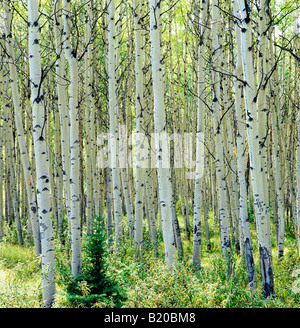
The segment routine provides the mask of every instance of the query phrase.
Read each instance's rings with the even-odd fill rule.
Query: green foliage
[[[41,292],[41,279],[40,260],[35,256],[33,247],[27,248],[16,245],[0,243],[0,308],[5,307],[5,308],[18,307],[26,308],[33,307],[40,307],[42,295]]]
[[[258,290],[256,294],[251,294],[248,284],[245,260],[241,259],[239,255],[233,254],[233,275],[228,279],[226,273],[226,262],[218,245],[219,236],[217,232],[218,228],[210,211],[209,220],[213,252],[205,252],[206,246],[203,242],[202,253],[202,265],[200,273],[195,271],[191,262],[191,256],[192,250],[184,240],[185,261],[177,262],[174,268],[169,271],[166,267],[163,254],[162,238],[159,238],[159,249],[161,254],[157,257],[147,231],[144,231],[144,252],[142,260],[138,262],[134,257],[135,249],[131,239],[126,232],[118,253],[107,251],[106,238],[101,220],[96,218],[93,233],[87,237],[84,233],[83,261],[82,274],[76,277],[72,277],[70,271],[70,248],[69,237],[63,245],[60,238],[56,235],[55,245],[56,257],[56,273],[57,293],[53,307],[122,307],[157,308],[241,308],[245,307],[268,308],[278,307],[283,308],[300,307],[300,294],[293,291],[292,285],[297,278],[292,277],[293,270],[300,269],[299,259],[296,251],[296,243],[293,235],[287,234],[285,244],[284,256],[280,261],[277,257],[276,246],[273,250],[273,260],[276,298],[263,299],[261,291],[259,260],[256,238],[253,238],[255,269],[257,276]],[[35,256],[33,247],[27,248],[5,242],[0,244],[0,307],[42,307],[41,292],[41,273],[39,260]],[[251,230],[254,230],[254,224],[251,224]],[[67,225],[65,233],[67,235]]]
[[[125,295],[121,288],[112,277],[108,273],[107,251],[106,236],[104,230],[103,220],[99,218],[96,218],[93,227],[93,232],[87,236],[87,241],[84,246],[84,257],[81,274],[74,277],[68,277],[67,282],[67,297],[71,305],[86,307],[96,306],[115,307],[121,307],[122,303],[125,299]]]

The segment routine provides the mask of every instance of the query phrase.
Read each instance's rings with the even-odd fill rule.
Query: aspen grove
[[[187,276],[196,284],[186,306],[194,307],[221,306],[225,303],[197,301],[200,294],[208,296],[216,278],[208,278],[208,272],[215,277],[217,258],[220,262],[224,288],[240,279],[245,281],[246,306],[269,304],[252,301],[256,296],[262,302],[280,302],[282,290],[279,271],[284,267],[289,277],[291,303],[300,307],[300,297],[296,278],[300,268],[300,6],[299,0],[50,0],[0,0],[0,261],[0,296],[5,285],[5,265],[10,247],[17,247],[19,253],[29,251],[38,263],[40,306],[49,307],[58,306],[63,294],[62,267],[72,283],[80,281],[81,290],[88,280],[82,278],[87,255],[94,251],[83,246],[93,233],[100,233],[105,242],[97,251],[106,244],[108,261],[108,273],[127,288],[127,301],[120,296],[128,307],[179,306],[175,299],[171,303],[155,300],[139,304],[138,283],[134,281],[134,269],[142,265],[145,271],[143,278],[150,291],[155,287],[153,270],[160,268],[160,277],[172,277],[174,286]],[[96,218],[101,218],[105,235],[94,225]],[[95,297],[97,307],[114,306]],[[161,293],[162,300],[168,298],[166,291]],[[147,285],[147,276],[154,280]]]

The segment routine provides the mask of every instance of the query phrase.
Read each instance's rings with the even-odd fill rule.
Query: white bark
[[[70,1],[64,0],[63,2],[64,18],[64,48],[66,56],[70,69],[70,80],[71,78],[70,89],[69,107],[70,115],[70,167],[71,165],[70,174],[70,197],[71,207],[70,211],[71,233],[71,259],[72,265],[71,267],[72,275],[76,276],[76,275],[80,274],[81,264],[81,235],[80,212],[80,167],[79,122],[78,86],[78,63],[75,52],[71,45],[71,36],[70,31],[72,22],[71,19],[71,12]]]
[[[265,195],[263,171],[260,164],[262,164],[259,143],[258,118],[256,105],[257,101],[253,59],[252,56],[252,35],[250,14],[247,1],[239,0],[240,9],[242,21],[242,27],[241,48],[238,48],[242,55],[244,78],[246,82],[245,91],[245,97],[247,116],[247,130],[249,149],[251,174],[253,189],[253,195],[255,211],[257,230],[260,258],[261,276],[263,287],[263,295],[267,297],[274,294],[274,286],[272,260],[270,225],[269,209]]]
[[[252,292],[256,291],[257,287],[252,245],[247,206],[247,197],[246,172],[247,157],[248,153],[246,149],[247,145],[246,140],[245,112],[244,108],[245,104],[244,99],[244,84],[235,79],[234,83],[235,97],[235,107],[237,126],[237,146],[238,168],[238,174],[240,194],[240,214],[243,232],[243,240],[245,256],[247,268],[249,286]],[[235,74],[242,82],[243,78],[243,71],[241,51],[237,51],[237,60],[235,70]],[[237,47],[241,47],[241,30],[235,23],[235,31]],[[234,15],[239,18],[239,9],[237,1],[233,0],[233,5]]]
[[[54,28],[55,48],[57,59],[55,68],[56,70],[56,81],[57,103],[59,113],[60,127],[61,156],[63,175],[63,183],[65,203],[68,213],[70,210],[70,188],[69,184],[70,174],[70,127],[69,112],[67,104],[67,81],[65,59],[63,55],[63,28],[62,17],[63,13],[62,6],[62,0],[53,0],[54,20]]]
[[[139,156],[141,148],[144,148],[144,142],[143,138],[145,138],[144,129],[144,116],[145,118],[143,90],[144,89],[143,76],[143,48],[142,27],[141,22],[143,1],[134,0],[134,18],[135,40],[135,95],[136,103],[135,101],[136,119],[136,141],[137,157],[136,174],[135,197],[135,227],[134,232],[136,245],[139,253],[142,251],[143,233],[143,215],[145,184],[146,184],[145,177],[145,169],[143,164],[146,160],[144,156]]]
[[[162,226],[164,242],[166,263],[169,268],[174,265],[175,253],[175,243],[172,225],[172,196],[171,175],[170,168],[164,168],[162,163],[163,153],[163,149],[160,138],[166,131],[166,118],[164,98],[164,87],[162,65],[161,33],[162,29],[161,22],[161,14],[162,10],[161,5],[161,1],[155,0],[150,0],[150,33],[151,51],[152,75],[154,99],[154,116],[156,140],[157,164],[158,179]],[[169,158],[169,153],[167,155]]]
[[[298,83],[298,89],[295,84],[295,88],[294,92],[296,93],[295,98],[298,103],[297,116],[297,131],[296,152],[296,177],[297,199],[297,205],[296,228],[297,235],[298,251],[298,256],[300,256],[300,86]],[[296,19],[295,26],[295,35],[298,35],[294,43],[295,52],[300,58],[300,35],[299,37],[300,29],[300,21],[299,14],[300,12],[298,8],[295,15]],[[298,60],[295,65],[296,65],[296,74],[295,79],[300,77],[300,64]]]
[[[119,163],[118,148],[118,123],[119,113],[116,95],[116,91],[117,83],[116,85],[115,45],[115,0],[110,0],[108,4],[108,72],[109,80],[108,82],[109,88],[108,92],[109,96],[109,113],[110,123],[109,127],[110,135],[110,150],[112,173],[113,204],[114,209],[115,229],[115,245],[117,249],[121,236],[122,213],[121,194],[121,187]]]
[[[92,45],[91,41],[92,33],[91,27],[92,23],[92,13],[91,2],[87,2],[85,6],[86,6],[86,14],[85,37],[85,41],[87,48],[85,56],[85,85],[84,87],[86,100],[85,107],[85,143],[86,165],[86,197],[87,231],[89,234],[92,230],[93,206],[92,162],[94,159],[92,156],[92,149],[91,126],[94,122],[91,121],[91,112],[95,110],[95,104],[94,100],[92,87],[93,83],[92,48],[91,50]]]
[[[43,289],[43,302],[45,307],[50,307],[54,299],[55,293],[55,272],[54,249],[54,242],[51,218],[50,189],[49,163],[45,135],[45,110],[43,101],[42,80],[40,48],[40,31],[38,6],[39,6],[38,0],[28,0],[28,15],[29,37],[28,41],[29,47],[29,63],[30,73],[33,127],[33,136],[36,167],[36,181],[37,189],[38,211],[40,222],[40,232],[42,251],[42,265],[43,277],[42,281]]]
[[[30,164],[28,151],[24,132],[24,128],[22,118],[22,108],[19,95],[18,84],[18,77],[15,62],[15,55],[12,43],[12,31],[10,30],[12,22],[12,7],[9,6],[7,0],[3,1],[5,13],[6,25],[6,38],[7,36],[6,50],[9,56],[8,60],[9,62],[9,69],[11,85],[12,96],[14,108],[14,114],[15,124],[17,131],[18,140],[21,158],[25,180],[25,184],[28,202],[28,207],[34,242],[36,255],[41,255],[41,247],[39,223],[34,185],[34,181],[32,173],[32,169]]]
[[[198,90],[197,129],[197,133],[204,135],[205,124],[204,120],[205,114],[205,105],[203,101],[205,96],[205,91],[206,87],[205,82],[205,58],[206,40],[208,29],[208,1],[199,1],[200,9],[200,15],[199,26],[200,38],[198,48]],[[193,264],[199,271],[201,266],[201,228],[202,202],[204,194],[203,189],[203,177],[199,177],[196,173],[195,180],[194,212],[193,244]],[[204,156],[200,151],[201,149],[200,144],[205,142],[204,137],[203,140],[196,140],[196,165],[204,165]]]
[[[220,232],[221,248],[225,258],[226,258],[228,269],[228,275],[231,275],[231,250],[229,228],[228,218],[227,197],[224,163],[224,130],[224,126],[221,120],[222,115],[221,100],[221,74],[214,70],[220,70],[221,64],[221,51],[219,38],[221,34],[220,13],[220,9],[217,8],[218,2],[217,0],[212,0],[212,18],[211,22],[212,38],[212,51],[214,55],[212,60],[214,69],[212,74],[213,80],[213,99],[212,103],[213,119],[215,134],[215,142],[216,148],[215,155],[216,159],[215,161],[217,182],[219,202],[218,201],[219,211]]]

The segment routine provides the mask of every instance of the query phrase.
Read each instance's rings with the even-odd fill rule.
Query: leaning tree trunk
[[[54,242],[51,218],[50,187],[49,164],[45,134],[45,129],[46,119],[44,106],[42,85],[43,79],[41,68],[40,43],[40,26],[39,21],[38,0],[28,0],[28,18],[29,36],[28,40],[29,48],[29,63],[30,73],[33,128],[33,137],[36,167],[36,183],[38,206],[38,213],[40,221],[40,232],[42,252],[42,265],[43,277],[42,281],[43,291],[43,302],[45,307],[50,307],[54,299],[55,293],[55,271],[54,248]]]

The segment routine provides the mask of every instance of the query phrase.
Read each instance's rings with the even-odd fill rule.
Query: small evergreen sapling
[[[68,298],[72,305],[76,305],[89,307],[98,302],[109,303],[113,303],[113,307],[120,307],[126,298],[120,287],[114,279],[107,274],[108,269],[106,236],[103,221],[101,218],[95,218],[93,225],[93,229],[92,233],[88,235],[87,241],[84,247],[85,255],[81,274],[72,278],[69,282],[67,288]]]

